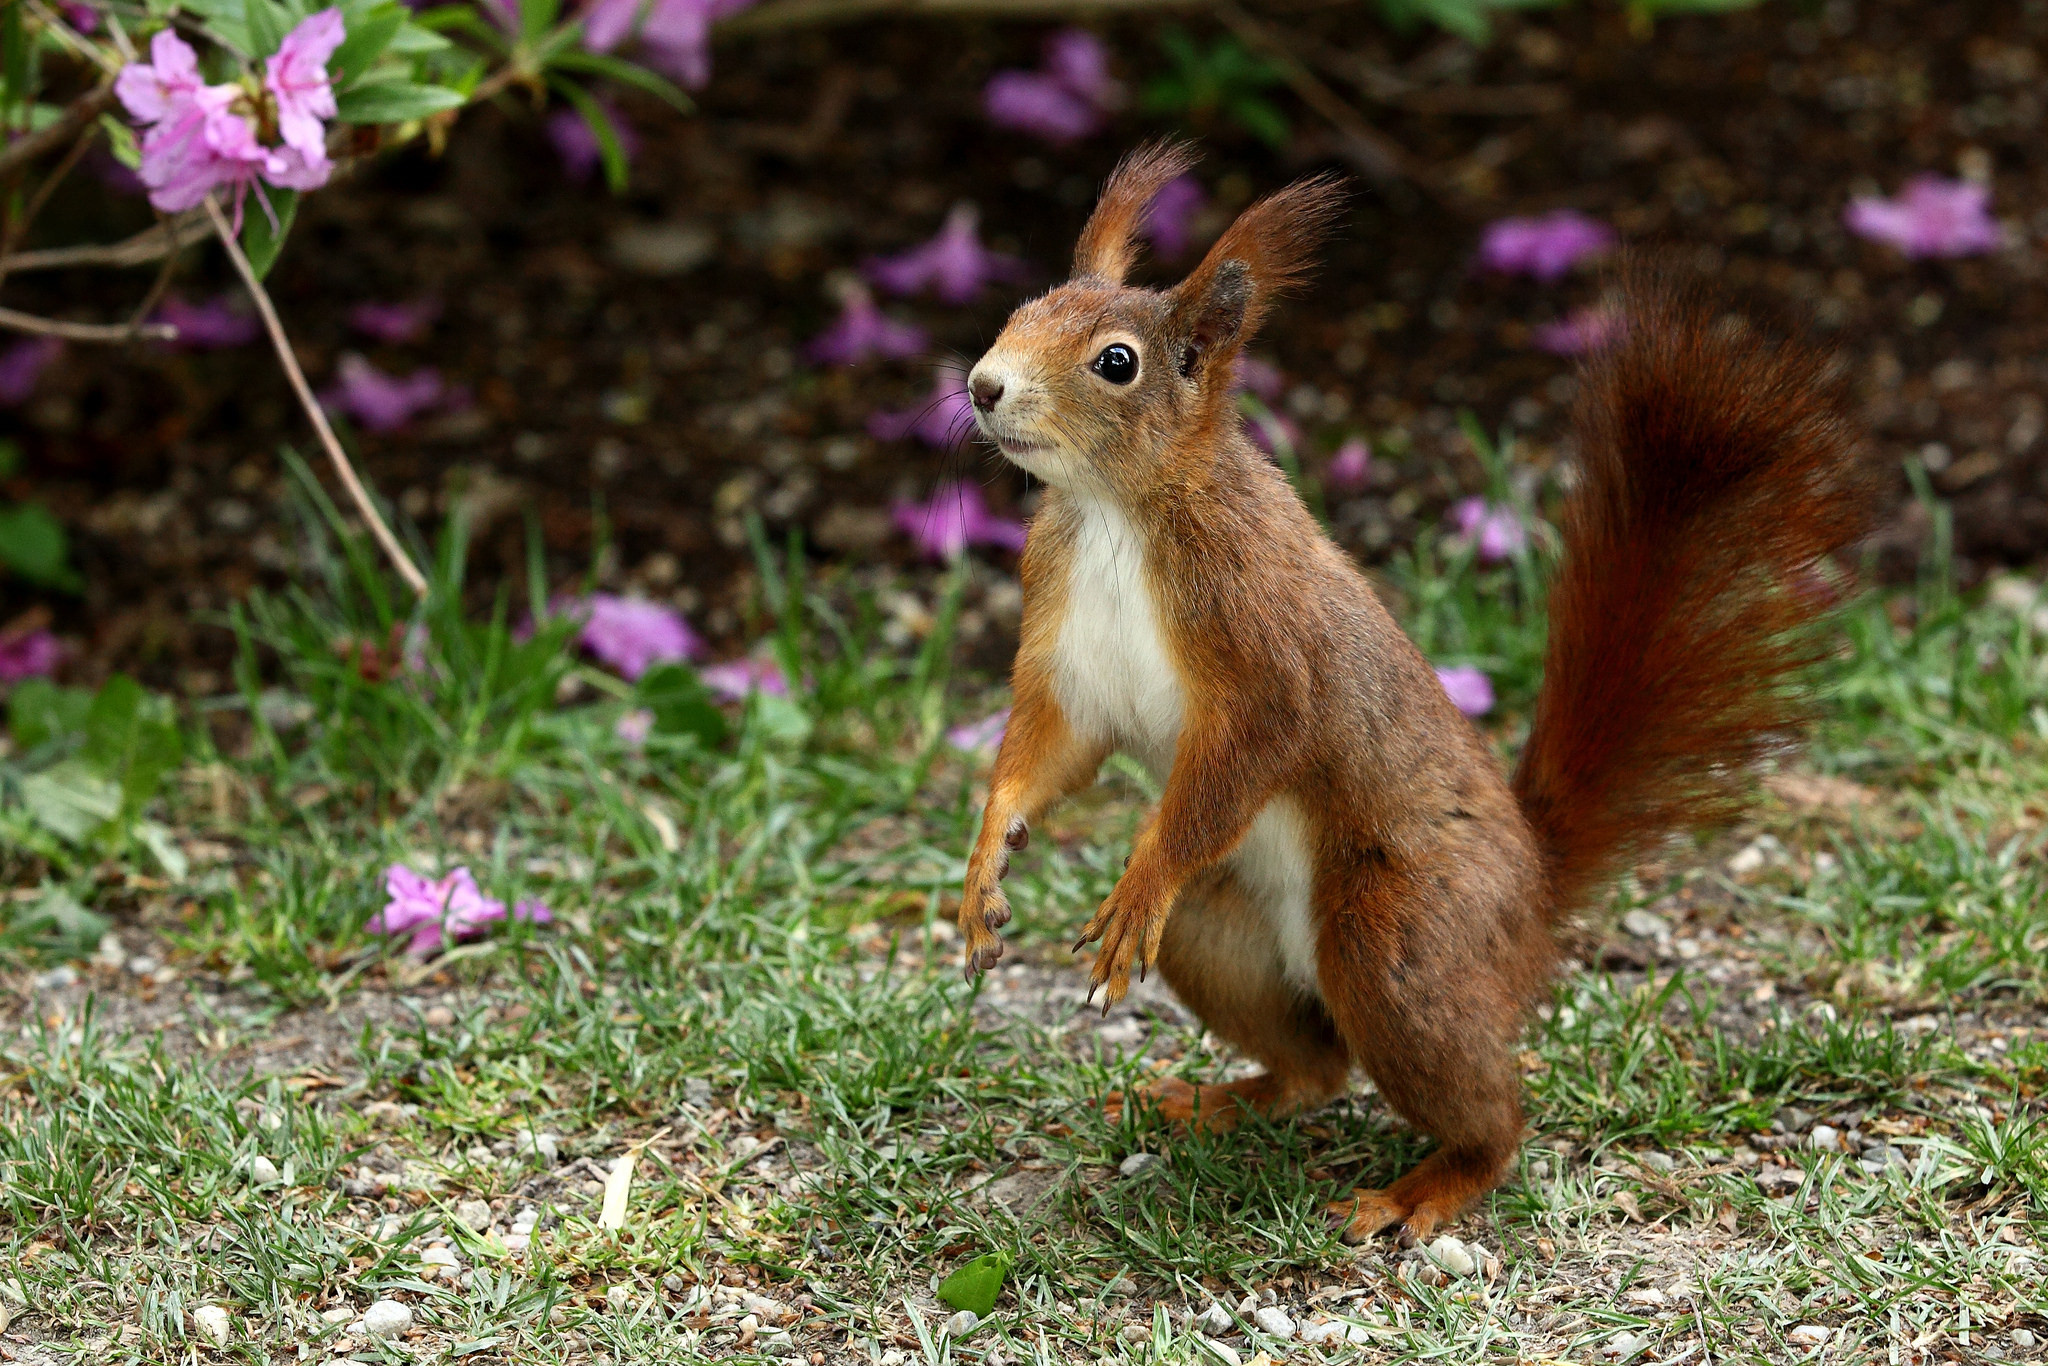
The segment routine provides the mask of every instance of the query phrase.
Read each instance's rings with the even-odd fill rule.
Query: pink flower
[[[656,718],[652,710],[645,708],[636,708],[623,713],[615,725],[613,734],[629,748],[637,750],[643,747],[652,730]]]
[[[710,71],[709,39],[713,22],[747,8],[754,0],[654,0],[638,32],[650,63],[694,89],[708,82]],[[596,0],[585,8],[584,45],[594,51],[611,51],[634,31],[642,0]]]
[[[1282,371],[1272,363],[1241,353],[1233,362],[1233,377],[1238,387],[1248,390],[1269,402],[1276,400],[1284,389],[1285,381]]]
[[[898,502],[893,509],[895,523],[927,557],[942,561],[958,559],[970,545],[985,544],[1020,552],[1026,542],[1026,529],[1020,522],[995,516],[988,511],[979,488],[968,484],[948,483],[940,485],[925,503]]]
[[[1451,516],[1461,538],[1476,544],[1479,558],[1484,562],[1498,561],[1522,550],[1527,545],[1527,530],[1518,513],[1512,507],[1492,504],[1479,497],[1467,497],[1452,506]]]
[[[0,351],[0,407],[16,406],[29,399],[46,368],[62,354],[63,344],[59,339],[48,337],[31,337],[16,342]]]
[[[973,428],[972,405],[966,388],[964,375],[955,366],[941,366],[932,393],[924,404],[908,410],[874,412],[867,421],[867,431],[878,440],[893,441],[914,435],[925,444],[942,449],[951,447]]]
[[[261,336],[262,325],[259,319],[238,305],[240,300],[230,295],[222,295],[201,304],[191,304],[176,296],[168,297],[153,317],[153,321],[175,327],[178,335],[167,344],[183,349],[223,349],[244,346]]]
[[[505,903],[483,896],[468,868],[459,866],[441,880],[431,880],[400,863],[386,869],[385,882],[389,902],[365,927],[372,933],[411,934],[410,954],[424,959],[454,940],[475,937],[489,923],[507,918]],[[523,900],[513,907],[510,918],[544,924],[553,920],[551,910],[539,900]]]
[[[1560,278],[1585,259],[1610,249],[1618,239],[1610,227],[1574,210],[1562,209],[1540,216],[1502,219],[1486,227],[1478,255],[1480,266],[1498,272],[1527,274],[1546,281]]]
[[[395,303],[365,302],[352,307],[347,316],[349,324],[356,330],[377,340],[393,344],[415,341],[422,337],[441,310],[440,302],[429,298]]]
[[[1601,349],[1618,339],[1625,331],[1624,319],[1611,310],[1589,306],[1575,309],[1563,319],[1534,327],[1530,337],[1538,348],[1557,355],[1581,355]]]
[[[1170,258],[1182,255],[1192,246],[1193,219],[1206,207],[1208,200],[1197,177],[1191,172],[1170,181],[1157,192],[1148,209],[1143,231],[1161,256]]]
[[[988,118],[998,126],[1029,132],[1054,143],[1072,142],[1100,130],[1106,114],[1121,103],[1122,88],[1108,73],[1107,51],[1098,39],[1084,30],[1068,28],[1048,41],[1041,71],[1005,71],[993,76],[985,90],[984,105]]]
[[[598,139],[587,120],[573,109],[563,109],[550,116],[545,128],[569,177],[580,182],[590,180],[602,163],[602,150]],[[599,99],[610,119],[624,157],[630,163],[639,151],[639,139],[631,125],[609,100]]]
[[[54,635],[45,628],[10,634],[0,634],[0,683],[14,683],[27,678],[48,676],[54,672],[63,655],[63,648]]]
[[[630,680],[636,680],[655,664],[688,660],[701,649],[698,638],[679,613],[661,604],[599,592],[568,610],[584,618],[579,635],[579,643],[601,662]]]
[[[1353,436],[1342,443],[1333,454],[1325,469],[1324,482],[1333,488],[1341,490],[1354,490],[1365,486],[1370,472],[1370,448],[1365,436]]]
[[[1494,690],[1486,674],[1476,667],[1462,665],[1436,668],[1436,673],[1447,694],[1459,710],[1468,716],[1475,717],[1484,715],[1491,710],[1495,702]]]
[[[326,66],[346,35],[340,8],[330,8],[310,15],[291,30],[266,64],[263,86],[273,97],[281,144],[298,152],[307,168],[320,167],[323,184],[327,167],[324,121],[336,116],[337,105]]]
[[[1989,214],[1989,186],[1922,175],[1909,181],[1896,199],[1860,198],[1851,201],[1844,214],[1845,225],[1859,236],[1889,244],[1911,258],[1955,257],[1994,251],[2003,244],[1998,222]]]
[[[864,268],[869,279],[888,292],[907,296],[928,288],[945,302],[960,304],[970,302],[987,282],[1002,280],[1016,281],[1024,275],[1024,265],[1018,258],[984,249],[978,238],[978,213],[974,206],[963,203],[952,208],[939,234],[927,244],[893,257],[871,259]]]
[[[85,35],[90,35],[98,31],[100,21],[97,12],[90,6],[74,0],[60,0],[58,8],[72,28]]]
[[[771,660],[746,658],[702,668],[699,676],[712,694],[722,700],[734,702],[743,701],[752,693],[757,691],[774,697],[786,697],[789,692],[787,680],[778,665]]]
[[[1012,709],[1004,708],[981,720],[957,725],[946,732],[946,739],[954,748],[967,752],[991,752],[999,748],[1006,731]]]
[[[343,412],[371,431],[386,432],[401,428],[416,415],[444,403],[450,394],[435,370],[423,368],[402,379],[383,373],[358,353],[343,353],[337,364],[337,383],[322,395],[323,406]]]
[[[837,322],[810,342],[805,354],[817,364],[854,365],[872,357],[899,358],[919,355],[929,349],[929,336],[919,327],[891,319],[881,311],[866,288],[855,284],[846,291],[842,315]]]
[[[124,67],[116,78],[115,93],[133,118],[144,125],[162,123],[189,102],[203,86],[194,50],[168,27],[156,34],[151,43],[151,63],[133,62]]]

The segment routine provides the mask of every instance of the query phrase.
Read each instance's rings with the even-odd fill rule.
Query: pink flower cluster
[[[484,896],[467,867],[458,867],[440,880],[432,880],[402,864],[392,864],[385,873],[388,904],[365,926],[371,933],[410,934],[409,953],[424,959],[455,941],[480,935],[487,924],[508,918],[504,902]],[[554,919],[550,910],[541,900],[522,900],[511,907],[510,918],[531,923],[547,923]]]
[[[557,607],[583,619],[578,642],[598,660],[630,680],[636,680],[656,664],[685,661],[701,652],[701,642],[678,612],[657,602],[597,592],[580,603]]]
[[[63,655],[63,646],[48,629],[32,629],[8,634],[0,633],[0,683],[14,683],[27,678],[48,676],[54,672]]]
[[[1016,281],[1024,277],[1025,265],[1015,257],[985,249],[978,238],[978,211],[972,204],[960,203],[950,211],[939,234],[928,243],[896,256],[871,259],[864,268],[867,277],[878,287],[892,294],[910,295],[929,290],[946,303],[967,304],[991,281]]]
[[[1527,544],[1527,530],[1520,516],[1512,507],[1491,503],[1477,496],[1463,499],[1451,507],[1451,518],[1461,539],[1476,546],[1479,559],[1486,562],[1502,560],[1522,550]]]
[[[985,90],[984,103],[988,118],[999,126],[1028,132],[1057,144],[1075,141],[1099,131],[1107,115],[1122,103],[1122,86],[1109,74],[1107,50],[1099,39],[1082,29],[1067,29],[1050,38],[1040,71],[1005,71],[993,76]]]
[[[815,363],[835,365],[854,365],[874,357],[903,358],[921,354],[929,348],[929,334],[913,324],[896,321],[882,312],[866,288],[856,283],[846,290],[841,319],[807,345],[806,354]]]
[[[1436,673],[1443,687],[1455,706],[1467,716],[1476,717],[1484,715],[1491,710],[1495,702],[1495,695],[1489,677],[1481,670],[1469,664],[1437,668]]]
[[[300,21],[267,62],[260,86],[204,83],[194,50],[171,29],[160,30],[151,43],[151,63],[129,63],[116,78],[115,92],[136,122],[147,129],[140,143],[140,175],[153,206],[168,213],[194,208],[216,190],[231,190],[238,210],[244,193],[259,182],[297,191],[324,186],[333,168],[325,149],[325,120],[335,117],[336,103],[326,66],[345,36],[341,9],[329,8]],[[259,138],[259,129],[275,128],[277,142],[268,145]]]
[[[1989,211],[1989,186],[1922,175],[1908,182],[1898,197],[1890,199],[1871,197],[1853,199],[1843,215],[1847,227],[1861,237],[1889,244],[1910,258],[1956,257],[1993,251],[2002,245],[2002,232]]]
[[[712,23],[749,7],[753,0],[655,0],[641,19],[643,0],[593,0],[584,10],[584,44],[593,51],[609,53],[637,31],[648,62],[693,89],[706,85],[710,75],[710,38]]]
[[[1611,227],[1574,210],[1562,209],[1539,216],[1502,219],[1486,227],[1476,260],[1483,268],[1501,273],[1526,274],[1548,282],[1562,277],[1584,260],[1612,248],[1617,238]]]
[[[991,514],[978,488],[969,484],[949,483],[939,486],[925,503],[899,502],[894,508],[895,525],[915,542],[922,553],[931,559],[944,561],[958,559],[970,545],[986,544],[1021,553],[1026,540],[1026,529],[1021,523]]]

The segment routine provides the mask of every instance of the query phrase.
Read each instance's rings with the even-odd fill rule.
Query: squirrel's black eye
[[[1136,377],[1138,370],[1138,358],[1133,348],[1120,342],[1106,346],[1093,362],[1093,371],[1109,382],[1120,386],[1131,383]]]

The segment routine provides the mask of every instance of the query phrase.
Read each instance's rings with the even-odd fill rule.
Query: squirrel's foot
[[[1502,1163],[1475,1158],[1470,1154],[1449,1154],[1439,1149],[1385,1189],[1355,1191],[1351,1197],[1325,1206],[1339,1225],[1345,1242],[1360,1243],[1398,1224],[1400,1242],[1406,1247],[1427,1241],[1439,1227],[1457,1219],[1478,1197],[1497,1184]]]
[[[1002,845],[991,856],[978,850],[969,867],[957,921],[965,946],[964,957],[965,977],[970,981],[999,961],[1005,949],[997,932],[1012,919],[1012,909],[999,884],[1009,871],[1010,851],[1023,848],[1028,842],[1028,830],[1021,817],[1011,820]]]
[[[1126,892],[1132,881],[1121,882],[1086,926],[1074,947],[1076,953],[1090,941],[1101,941],[1091,973],[1090,1000],[1099,1000],[1104,1014],[1128,993],[1134,960],[1142,981],[1157,960],[1171,902],[1158,906],[1135,891]]]
[[[1238,1094],[1237,1084],[1196,1086],[1175,1077],[1164,1077],[1135,1088],[1131,1101],[1155,1109],[1160,1118],[1170,1123],[1212,1133],[1222,1133],[1235,1129],[1244,1116],[1248,1101]],[[1104,1099],[1105,1116],[1113,1123],[1121,1123],[1127,1100],[1125,1092],[1110,1092]]]

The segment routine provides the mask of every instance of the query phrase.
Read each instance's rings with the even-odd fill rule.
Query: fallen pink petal
[[[15,683],[28,678],[49,676],[54,673],[63,656],[63,648],[55,636],[45,628],[0,635],[0,683]]]
[[[1467,716],[1476,717],[1486,715],[1495,705],[1495,695],[1490,680],[1484,672],[1474,666],[1461,665],[1437,668],[1436,673],[1446,692],[1456,707]]]
[[[1333,488],[1344,491],[1351,491],[1364,487],[1369,478],[1371,453],[1369,444],[1363,436],[1354,436],[1343,442],[1332,455],[1324,470],[1324,483]]]
[[[1452,506],[1451,517],[1460,539],[1475,546],[1481,562],[1492,562],[1504,559],[1524,549],[1528,538],[1527,529],[1520,515],[1511,507],[1491,503],[1480,497],[1467,497]]]
[[[1489,225],[1484,232],[1477,260],[1483,268],[1501,273],[1524,274],[1546,281],[1561,278],[1583,261],[1611,249],[1618,239],[1612,228],[1575,210],[1561,209],[1539,216],[1502,219]]]
[[[983,106],[990,121],[1000,127],[1028,133],[1054,144],[1070,143],[1090,136],[1102,128],[1105,121],[1101,111],[1052,76],[1036,72],[1009,71],[997,73],[986,86]]]
[[[1016,552],[1023,550],[1027,529],[1019,522],[990,514],[979,488],[971,484],[949,483],[939,486],[927,501],[921,503],[899,502],[894,509],[895,524],[930,560],[947,561],[958,559],[972,545],[990,545]]]
[[[928,334],[917,326],[892,319],[881,310],[867,289],[856,284],[847,290],[841,318],[807,345],[806,356],[817,364],[851,365],[875,358],[901,359],[926,353],[931,343]]]
[[[63,342],[52,337],[31,337],[13,343],[0,350],[0,407],[20,405],[31,396],[45,371],[63,352]]]
[[[1552,354],[1575,356],[1593,353],[1618,340],[1625,330],[1624,320],[1615,311],[1595,306],[1585,306],[1574,310],[1561,320],[1535,326],[1529,336],[1536,347]]]
[[[176,296],[167,297],[151,320],[177,328],[177,335],[165,344],[182,349],[226,349],[246,346],[262,336],[262,324],[254,313],[243,307],[239,296],[225,295],[195,305]]]
[[[947,742],[956,749],[970,753],[993,752],[1000,747],[1012,710],[1004,708],[985,718],[953,727],[946,732]]]
[[[577,640],[591,655],[629,680],[636,680],[655,664],[686,661],[698,653],[702,645],[681,614],[669,607],[643,599],[599,593],[567,608],[568,612],[583,619]]]
[[[867,423],[867,432],[878,440],[893,441],[913,437],[927,445],[941,449],[952,448],[974,429],[972,407],[963,376],[957,368],[949,366],[940,368],[932,394],[920,406],[903,410],[881,410],[871,415]]]
[[[771,660],[747,658],[704,667],[700,672],[701,679],[712,694],[723,701],[740,702],[756,691],[774,697],[786,697],[789,693],[788,681],[777,663]]]
[[[1951,258],[1996,251],[2003,243],[2002,230],[1989,210],[1990,188],[1985,184],[1920,175],[1907,183],[1898,196],[1890,199],[1871,197],[1853,199],[1843,214],[1846,227],[1861,237],[1893,246],[1908,258]]]
[[[434,298],[396,302],[366,302],[352,306],[347,315],[348,324],[358,332],[388,344],[400,344],[421,340],[442,310],[439,301]]]
[[[1026,269],[1020,259],[982,247],[978,231],[979,215],[974,205],[961,203],[950,211],[940,232],[932,241],[895,256],[870,259],[864,269],[869,280],[887,292],[908,296],[928,290],[944,301],[956,304],[970,303],[988,283],[1022,280]]]
[[[346,415],[371,432],[388,432],[401,428],[419,414],[445,404],[449,393],[436,371],[424,367],[402,378],[381,371],[358,353],[345,353],[337,363],[337,383],[321,395],[323,406]]]
[[[385,872],[386,906],[367,923],[370,933],[410,934],[409,953],[424,958],[454,942],[481,934],[486,924],[507,918],[504,902],[483,896],[467,866],[457,867],[441,879],[430,879],[403,864],[392,864]],[[538,900],[522,900],[513,909],[511,918],[545,924],[553,919],[550,909]]]

